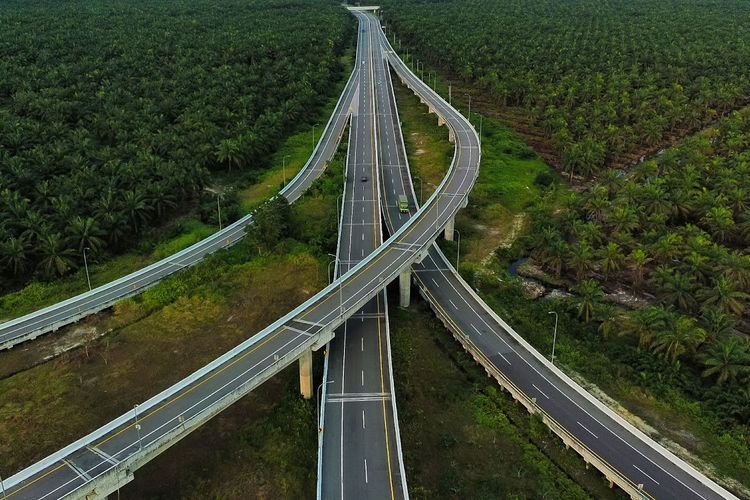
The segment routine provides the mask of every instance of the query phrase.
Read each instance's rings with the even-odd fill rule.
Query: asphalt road
[[[318,497],[326,500],[352,498],[391,499],[407,497],[394,409],[390,356],[386,293],[380,292],[338,329],[335,337],[328,345],[320,428],[322,433],[321,447],[319,453],[319,486]],[[378,247],[382,242],[378,179],[375,112],[371,21],[360,14],[355,14],[360,20],[357,64],[360,70],[349,138],[349,152],[340,221],[336,273],[346,272]]]
[[[307,349],[316,348],[328,341],[332,332],[383,290],[385,286],[424,252],[448,219],[456,213],[474,183],[479,162],[479,147],[477,135],[460,114],[438,99],[433,103],[450,123],[456,135],[457,143],[454,164],[438,191],[414,217],[382,245],[332,284],[264,330],[181,381],[97,430],[7,479],[3,483],[8,498],[60,498],[74,491],[80,495],[96,487],[103,488],[102,479],[122,478],[280,370],[292,363]]]
[[[695,471],[678,465],[675,457],[665,450],[661,453],[611,416],[582,393],[583,389],[562,378],[527,347],[519,342],[517,334],[511,334],[511,328],[494,315],[483,301],[469,290],[467,284],[460,279],[437,246],[433,246],[424,262],[412,266],[417,282],[433,306],[452,323],[453,328],[469,339],[484,356],[484,362],[502,373],[519,389],[530,398],[534,398],[546,414],[572,434],[594,454],[599,456],[636,485],[642,485],[643,496],[662,499],[680,498],[730,498],[729,494]],[[406,222],[396,205],[397,195],[406,194],[413,203],[412,215],[416,204],[391,87],[392,83],[389,72],[376,63],[376,78],[383,77],[385,84],[377,92],[380,124],[380,153],[383,158],[382,187],[384,214],[387,227],[392,233]],[[382,50],[389,51],[381,30],[377,38]],[[404,74],[404,66],[387,53],[391,62]]]
[[[245,236],[245,227],[253,221],[251,213],[221,230],[180,252],[107,284],[61,302],[0,324],[0,350],[8,349],[18,344],[59,328],[102,310],[125,298],[138,294],[175,272],[199,262],[207,255],[232,245]],[[322,173],[335,153],[349,115],[349,107],[355,87],[352,74],[313,154],[298,175],[293,178],[281,192],[291,203],[298,199]]]

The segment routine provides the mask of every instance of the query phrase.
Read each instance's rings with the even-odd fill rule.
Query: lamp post
[[[459,230],[454,228],[454,232],[458,235],[457,244],[456,266],[456,270],[458,270],[460,257],[460,249],[461,235]]]
[[[222,229],[221,211],[220,202],[220,195],[217,191],[216,197],[217,195],[217,209],[218,215],[219,231],[223,230]]]
[[[321,432],[322,428],[320,425],[320,408],[321,390],[324,385],[330,384],[335,381],[325,381],[320,383],[317,389],[316,394],[316,399],[317,421],[319,432]]]
[[[332,283],[333,279],[333,277],[331,271],[331,265],[336,263],[336,260],[334,259],[328,263],[328,268],[327,272],[329,279],[329,284]]]
[[[138,418],[137,409],[139,405],[135,404],[133,409],[134,413],[135,421],[135,428],[137,432],[139,448],[139,450],[142,450],[142,445],[141,436],[140,432],[141,428],[140,424],[138,422]]]
[[[554,314],[555,316],[555,323],[553,337],[553,341],[551,357],[551,363],[554,364],[555,350],[558,321],[558,313],[555,311],[549,311],[548,314]]]
[[[341,216],[341,211],[340,204],[342,200],[343,194],[344,193],[342,193],[338,195],[337,200],[337,224],[340,220]]]
[[[83,256],[85,268],[86,275],[89,291],[93,290],[92,289],[87,261],[87,253],[90,249],[89,247],[85,247],[83,250]]]
[[[282,163],[283,183],[285,187],[286,185],[286,181],[285,166],[285,162],[288,157],[290,157],[290,155],[284,155],[282,159]]]
[[[338,286],[339,290],[340,308],[340,316],[344,317],[343,316],[343,311],[344,307],[343,303],[343,299],[342,282],[340,281]],[[335,255],[330,253],[328,253],[328,255],[334,258],[334,262],[337,261],[341,264],[341,260]]]

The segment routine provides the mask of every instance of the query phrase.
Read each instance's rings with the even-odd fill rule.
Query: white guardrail
[[[221,230],[178,252],[146,267],[86,292],[17,318],[0,323],[0,338],[6,332],[36,317],[74,307],[68,316],[39,326],[18,336],[12,336],[0,342],[0,350],[8,349],[20,343],[79,320],[84,317],[100,311],[123,299],[139,294],[172,274],[201,261],[204,256],[218,250],[232,245],[244,237],[244,228],[252,222],[252,212]],[[312,173],[309,168],[315,163],[320,146],[325,147],[336,134],[332,134],[330,129],[336,118],[340,116],[342,103],[351,91],[357,71],[354,67],[318,142],[304,166],[278,194],[287,197],[290,202],[296,201],[301,194],[296,192],[297,184],[306,180]],[[226,244],[200,255],[201,251],[206,247],[210,247],[227,238]],[[111,290],[117,294],[104,300],[98,296]],[[185,263],[178,262],[198,254],[200,258]],[[135,282],[119,291],[116,289],[129,282]],[[154,272],[162,273],[148,280],[148,275]]]
[[[272,333],[331,294],[336,292],[339,286],[350,279],[386,251],[430,209],[454,173],[457,155],[454,150],[454,156],[445,176],[435,191],[409,221],[398,230],[382,245],[354,267],[308,300],[260,332],[185,378],[139,405],[139,412],[143,414],[175,396],[181,391],[230,361],[235,357],[262,341]],[[106,436],[110,432],[131,422],[133,412],[128,412],[105,425],[3,481],[3,487],[10,489],[58,462],[71,453]],[[347,314],[351,314],[379,292],[379,285],[384,285],[397,278],[402,270],[412,265],[432,242],[432,238],[411,252],[411,256],[399,266],[380,276],[378,283],[370,282],[366,285],[373,287],[373,293],[362,297],[353,304],[345,308]],[[449,112],[454,112],[455,118],[463,120],[475,137],[478,145],[478,137],[474,128],[458,111],[422,83],[409,69],[407,73],[426,99],[435,95]],[[461,208],[457,203],[455,207],[448,206],[443,213],[447,222]],[[329,329],[334,329],[349,317],[345,314],[332,321]],[[143,449],[144,454],[152,447],[159,447],[159,442],[154,442]],[[132,459],[129,458],[120,463],[121,468]],[[447,124],[451,126],[448,116],[443,116]],[[434,231],[436,237],[443,227]],[[323,330],[316,335],[321,337]],[[469,195],[466,191],[464,198]]]

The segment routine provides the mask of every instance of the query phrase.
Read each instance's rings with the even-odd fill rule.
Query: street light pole
[[[548,314],[554,314],[555,316],[555,323],[553,337],[553,341],[551,357],[551,363],[554,364],[555,350],[558,321],[558,313],[555,311],[549,311]]]
[[[343,282],[339,281],[339,287],[338,285],[339,290],[340,308],[340,316],[343,317],[343,312],[344,308],[343,303],[343,298],[342,283]],[[342,264],[340,259],[335,255],[330,253],[327,254],[332,257],[340,264]],[[341,269],[339,272],[341,273]]]
[[[454,228],[454,232],[458,235],[457,246],[456,266],[456,270],[458,270],[460,257],[460,249],[461,235],[459,230]]]
[[[138,437],[139,449],[140,450],[142,450],[142,445],[141,436],[140,432],[141,428],[140,424],[138,422],[138,418],[137,409],[139,405],[135,403],[134,407],[135,425]]]
[[[282,164],[283,182],[284,186],[286,186],[286,182],[285,165],[285,160],[291,155],[284,155],[282,160]]]
[[[217,209],[218,215],[219,231],[223,230],[222,229],[221,211],[220,204],[220,195],[221,194],[217,193]]]
[[[91,249],[89,247],[85,247],[83,250],[83,254],[85,269],[89,291],[93,290],[92,289],[89,272],[87,262],[87,257],[86,252]]]
[[[320,425],[320,408],[321,390],[324,384],[329,384],[335,381],[324,381],[319,384],[316,393],[316,397],[317,423],[319,431],[322,431],[322,427]]]

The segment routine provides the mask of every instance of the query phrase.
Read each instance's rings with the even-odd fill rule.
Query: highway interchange
[[[397,430],[391,371],[386,292],[381,291],[338,329],[327,350],[320,428],[322,436],[319,458],[319,497],[325,499],[362,498],[394,499],[407,497],[406,485]],[[376,123],[375,114],[373,59],[373,27],[377,23],[357,13],[360,23],[357,64],[360,68],[349,136],[349,150],[340,221],[336,271],[340,273],[346,272],[382,243]]]
[[[350,175],[344,196],[352,202],[342,202],[342,223],[348,214],[350,226],[342,225],[339,246],[340,277],[323,291],[269,327],[189,377],[84,438],[4,481],[7,498],[60,498],[69,493],[103,492],[132,479],[133,471],[310,349],[317,349],[346,329],[345,339],[331,343],[328,355],[324,439],[337,425],[347,433],[339,433],[338,449],[353,438],[357,424],[366,430],[368,419],[360,421],[350,408],[365,409],[377,404],[383,408],[381,421],[373,420],[371,433],[362,433],[362,443],[346,450],[358,459],[367,456],[382,465],[375,471],[356,464],[350,468],[334,465],[326,469],[326,454],[336,452],[336,445],[323,445],[323,485],[339,482],[340,488],[323,498],[344,497],[344,487],[353,495],[384,499],[383,490],[356,490],[371,481],[394,496],[407,496],[399,459],[382,459],[379,449],[398,446],[392,402],[387,346],[386,304],[382,288],[414,262],[414,274],[421,291],[444,322],[483,366],[545,417],[554,430],[564,432],[592,458],[608,465],[645,498],[728,498],[732,496],[640,434],[562,374],[515,334],[458,276],[432,242],[464,202],[477,175],[480,156],[479,138],[465,119],[413,75],[391,50],[381,30],[360,30],[357,65],[335,113],[314,167],[321,170],[336,148],[336,138],[343,131],[352,99],[356,98],[350,134]],[[436,192],[419,211],[412,209],[407,219],[395,207],[398,194],[407,194],[417,208],[392,95],[390,77],[384,59],[448,123],[456,144],[454,163]],[[379,229],[378,204],[392,235],[381,247]],[[375,401],[346,402],[346,413],[342,400],[360,392],[360,399],[375,397]],[[379,339],[380,347],[364,350],[366,338]],[[364,216],[360,225],[352,224],[358,208]],[[370,15],[360,26],[379,26]],[[372,32],[374,43],[362,48]],[[225,246],[224,235],[213,244]],[[360,380],[350,369],[360,367]],[[368,182],[359,180],[368,169]]]

